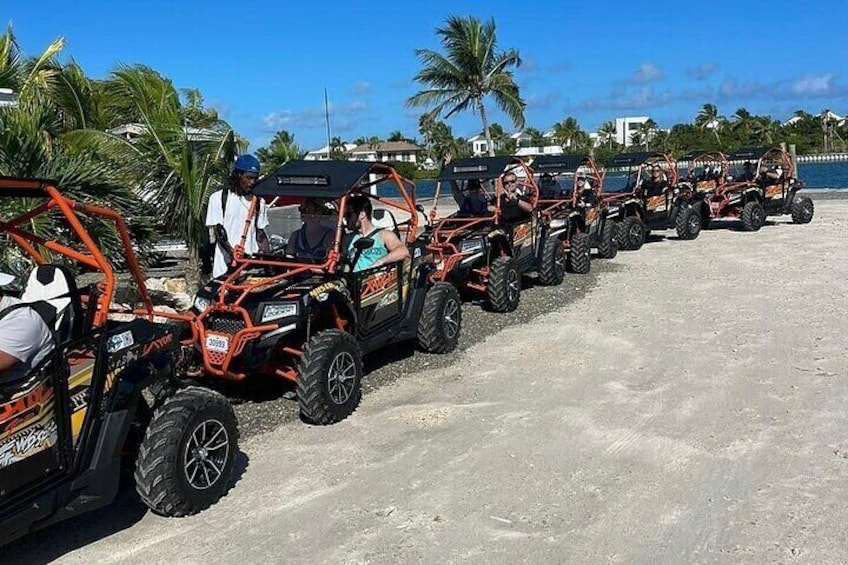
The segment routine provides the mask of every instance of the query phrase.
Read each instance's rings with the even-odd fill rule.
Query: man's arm
[[[21,361],[19,359],[3,351],[0,351],[0,373],[12,368]]]
[[[228,239],[227,233],[223,225],[219,224],[214,226],[217,244],[221,246],[224,251],[231,257],[233,256],[233,249]]]
[[[410,254],[408,249],[393,232],[386,230],[382,230],[378,233],[388,251],[387,255],[375,261],[374,266],[380,266],[408,259]]]

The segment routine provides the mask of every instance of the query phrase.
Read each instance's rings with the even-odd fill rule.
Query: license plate
[[[224,353],[228,352],[229,348],[229,337],[225,336],[215,335],[208,335],[206,338],[206,346],[208,350],[217,352]]]

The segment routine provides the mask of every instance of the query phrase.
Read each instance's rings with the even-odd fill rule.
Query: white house
[[[467,141],[471,148],[472,155],[477,156],[488,155],[488,143],[484,134],[479,134],[469,138]]]
[[[12,89],[8,88],[0,88],[0,107],[11,107],[17,105],[17,96]]]
[[[397,141],[393,142],[382,142],[376,145],[368,144],[363,144],[355,147],[349,151],[350,156],[350,160],[360,161],[381,162],[393,161],[398,162],[419,163],[423,157],[424,149],[412,143],[405,141]]]
[[[321,148],[307,153],[304,158],[304,160],[329,160],[330,150],[330,145],[326,145]],[[357,146],[354,144],[344,143],[345,153],[348,153],[354,149]]]
[[[627,147],[632,145],[631,137],[639,128],[639,127],[650,119],[648,116],[639,116],[635,117],[625,117],[615,118],[615,138],[616,142]]]
[[[128,123],[107,130],[108,133],[122,137],[129,141],[136,139],[147,132],[147,128],[144,124],[136,123]],[[191,127],[183,127],[184,131],[189,141],[215,141],[220,139],[220,133],[212,129]]]

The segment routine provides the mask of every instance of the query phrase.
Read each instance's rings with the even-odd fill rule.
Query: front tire
[[[765,213],[761,204],[753,199],[745,204],[743,209],[741,218],[743,230],[746,231],[757,231],[761,228],[765,221]]]
[[[814,208],[813,201],[808,197],[803,196],[801,197],[795,197],[791,206],[791,214],[793,223],[798,224],[807,224],[812,220],[814,213]]]
[[[570,272],[578,274],[586,274],[590,272],[591,262],[591,243],[589,234],[585,233],[579,233],[573,235],[570,241],[570,248],[568,258],[568,267]]]
[[[456,349],[461,329],[461,299],[458,291],[452,284],[445,282],[437,282],[426,293],[422,310],[419,318],[417,336],[419,347],[423,350],[430,353],[447,353]]]
[[[618,235],[619,231],[619,227],[616,222],[610,219],[606,219],[600,235],[600,239],[598,247],[598,253],[599,257],[607,259],[613,259],[617,254],[619,247]]]
[[[691,207],[687,206],[678,211],[675,222],[676,233],[681,240],[693,240],[697,238],[702,228],[700,211]]]
[[[646,227],[640,218],[636,216],[628,216],[622,223],[620,228],[619,239],[620,250],[639,250],[645,242],[647,236]]]
[[[490,265],[487,286],[487,300],[489,308],[493,311],[502,313],[514,311],[518,306],[520,300],[521,276],[512,258],[507,256],[502,256],[495,259]]]
[[[197,387],[189,387],[179,390],[163,402],[155,411],[140,446],[134,475],[137,491],[143,502],[156,514],[172,517],[190,515],[204,510],[219,500],[229,487],[238,450],[238,436],[237,421],[231,405],[220,393]]]
[[[327,425],[339,422],[354,412],[361,399],[361,382],[363,373],[361,355],[354,337],[348,333],[337,329],[328,329],[313,335],[306,346],[298,367],[297,392],[301,419],[307,423],[318,425]]]
[[[538,279],[540,284],[547,286],[555,286],[561,284],[564,279],[566,270],[567,254],[561,240],[555,237],[550,237],[545,242],[543,249],[540,267],[538,271]]]

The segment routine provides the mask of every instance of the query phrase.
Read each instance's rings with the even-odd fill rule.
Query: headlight
[[[286,302],[282,303],[273,303],[265,306],[262,312],[260,323],[264,323],[275,320],[285,318],[296,316],[298,312],[298,304],[295,302]]]
[[[211,299],[207,297],[196,296],[193,303],[193,308],[199,312],[203,312],[209,307],[211,303]]]
[[[484,239],[473,239],[469,240],[461,241],[460,248],[460,253],[474,252],[482,250],[484,246]]]

